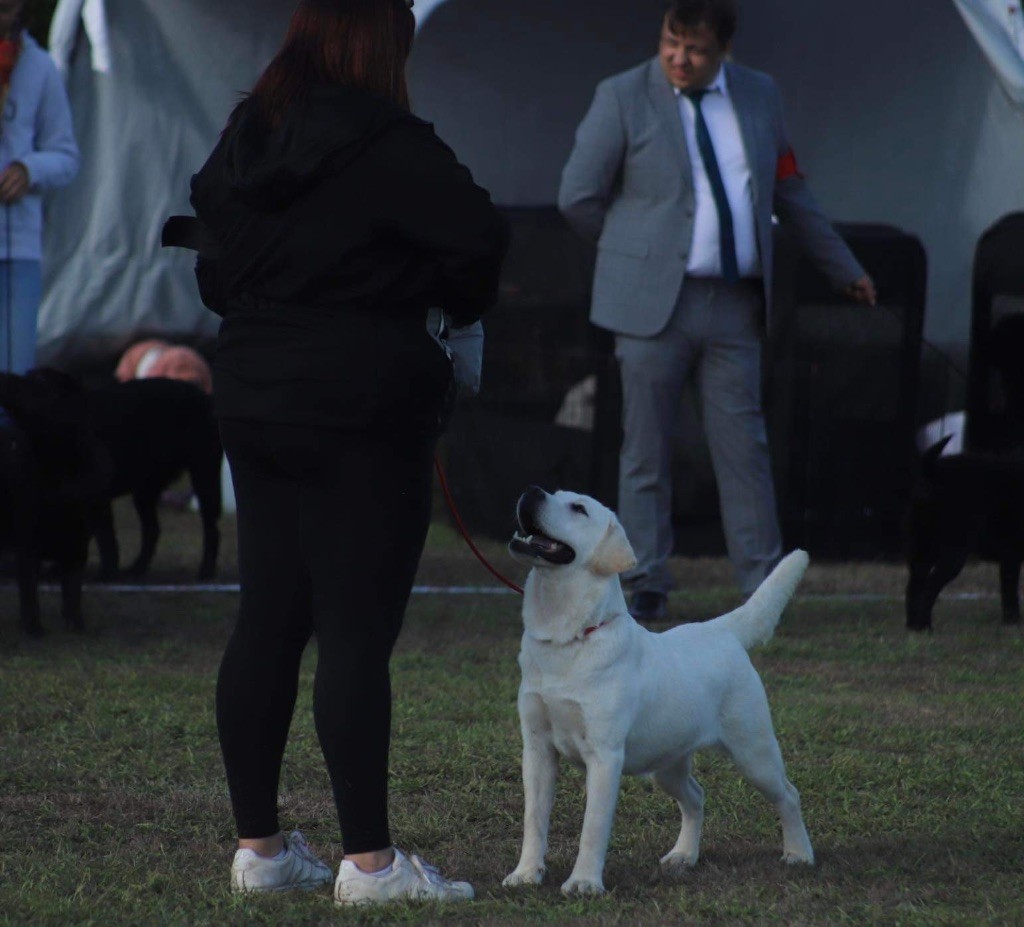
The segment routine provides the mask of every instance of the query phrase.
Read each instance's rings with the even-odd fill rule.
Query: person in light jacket
[[[79,171],[79,154],[74,135],[69,104],[62,81],[50,57],[22,27],[26,1],[0,0],[0,197],[0,370],[22,374],[35,365],[38,311],[42,292],[41,272],[43,215],[42,196],[45,190],[69,184]]]

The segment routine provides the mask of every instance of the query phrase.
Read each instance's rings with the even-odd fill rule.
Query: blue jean
[[[41,263],[36,260],[0,260],[0,371],[23,374],[35,366],[35,357],[37,338],[37,321],[42,292]]]

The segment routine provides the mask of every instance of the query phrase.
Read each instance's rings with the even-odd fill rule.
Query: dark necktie
[[[723,278],[729,282],[736,282],[739,278],[732,213],[730,207],[709,131],[701,107],[702,100],[709,91],[705,89],[689,91],[687,95],[693,103],[695,111],[695,124],[697,144],[712,191],[719,220],[720,259]]]

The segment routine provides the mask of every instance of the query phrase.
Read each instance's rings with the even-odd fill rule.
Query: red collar
[[[583,637],[587,637],[594,632],[605,626],[613,620],[614,620],[614,615],[613,617],[596,625],[587,627],[583,629]]]

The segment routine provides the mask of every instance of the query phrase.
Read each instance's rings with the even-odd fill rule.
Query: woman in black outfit
[[[444,879],[434,868],[393,848],[386,815],[391,696],[388,666],[429,526],[433,449],[454,393],[450,361],[425,328],[428,307],[442,307],[457,327],[473,323],[494,301],[508,230],[487,195],[426,123],[409,114],[404,71],[415,25],[407,0],[301,0],[282,48],[232,115],[215,150],[192,182],[192,205],[212,236],[196,267],[204,301],[223,315],[214,365],[214,401],[236,491],[241,599],[238,621],[224,655],[217,686],[217,722],[240,845],[231,870],[234,891],[278,890],[330,882],[333,872],[312,854],[298,831],[284,838],[277,819],[277,788],[304,647],[314,633],[319,647],[313,700],[316,729],[332,782],[345,853],[334,888],[339,904],[415,897],[472,898],[472,887]]]

